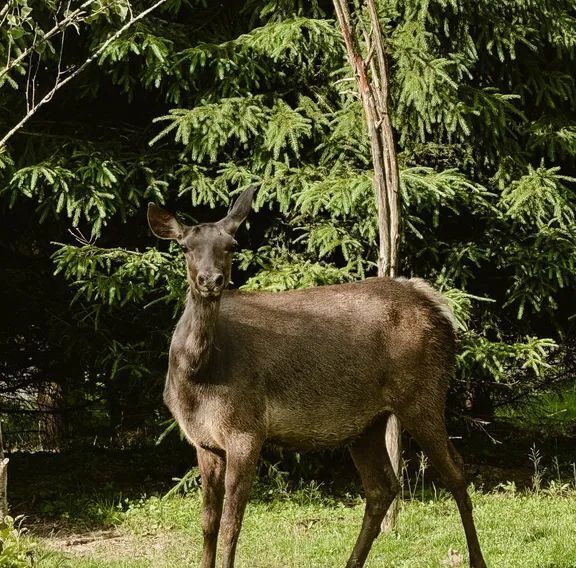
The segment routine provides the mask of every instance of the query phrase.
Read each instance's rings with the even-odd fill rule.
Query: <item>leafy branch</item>
[[[130,18],[124,25],[105,41],[101,45],[94,53],[90,56],[74,71],[66,77],[62,79],[62,73],[59,69],[54,86],[37,102],[33,102],[32,106],[20,121],[0,139],[0,153],[4,148],[8,140],[25,124],[32,118],[40,108],[51,100],[56,92],[82,72],[88,65],[102,54],[110,44],[135,23],[145,17],[166,2],[168,0],[159,0],[148,8],[137,15]]]
[[[97,0],[86,0],[80,7],[70,12],[63,18],[54,25],[51,29],[44,33],[42,33],[40,38],[36,40],[29,46],[25,49],[21,51],[19,55],[13,59],[8,59],[4,68],[0,70],[0,85],[2,82],[2,78],[15,68],[30,55],[41,47],[55,35],[62,32],[69,26],[76,26],[81,22],[85,20],[85,16],[89,15],[87,9]],[[8,3],[3,10],[8,10]]]

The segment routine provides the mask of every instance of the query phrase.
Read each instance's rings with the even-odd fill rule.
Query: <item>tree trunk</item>
[[[39,421],[39,431],[40,443],[43,450],[52,451],[59,451],[64,437],[64,421],[62,411],[62,406],[63,398],[61,385],[55,382],[47,382],[40,387],[37,398],[38,409],[41,411]]]
[[[7,471],[9,459],[5,457],[4,452],[2,429],[2,424],[0,421],[0,526],[4,525],[4,519],[8,514],[7,489]]]
[[[402,452],[401,433],[401,424],[396,415],[390,415],[387,423],[386,432],[386,446],[392,465],[397,476],[400,480],[402,474],[401,467]],[[381,530],[386,533],[391,532],[395,524],[399,509],[399,501],[398,496],[393,502],[387,512],[381,524]]]
[[[394,138],[389,112],[389,77],[384,40],[374,0],[367,0],[366,5],[370,23],[370,31],[364,28],[362,14],[357,14],[357,27],[362,28],[366,55],[363,56],[348,6],[348,0],[333,0],[338,21],[343,35],[349,62],[356,76],[366,118],[371,144],[371,150],[374,172],[374,188],[378,212],[379,242],[378,275],[383,276],[395,277],[398,270],[398,253],[400,238],[400,211],[399,176]],[[391,416],[387,424],[386,437],[386,444],[394,470],[400,476],[401,450],[401,428],[397,417]],[[390,508],[382,524],[382,531],[389,531],[393,527],[398,509],[397,498]]]

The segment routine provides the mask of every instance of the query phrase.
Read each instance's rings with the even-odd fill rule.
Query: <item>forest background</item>
[[[72,82],[56,92],[0,147],[0,314],[0,404],[7,450],[150,446],[166,429],[168,416],[160,400],[169,337],[185,297],[184,263],[178,247],[154,240],[145,222],[146,203],[162,203],[190,223],[220,218],[236,194],[251,183],[259,184],[255,211],[239,236],[241,249],[235,257],[234,286],[254,290],[279,290],[356,280],[376,274],[377,232],[369,143],[362,109],[331,2],[295,0],[224,1],[216,6],[200,0],[169,0],[109,43]],[[465,437],[489,428],[496,417],[552,389],[573,396],[576,258],[576,11],[571,0],[408,0],[377,1],[390,59],[391,108],[399,155],[402,201],[401,275],[425,277],[447,296],[460,326],[458,366],[449,401],[450,422]],[[71,74],[132,17],[151,3],[123,0],[76,2],[9,0],[0,11],[0,133],[10,132],[56,83]],[[80,6],[83,10],[64,34],[46,34],[52,26]],[[320,467],[317,456],[303,457],[312,469]],[[302,463],[294,460],[283,467],[302,471]],[[180,444],[173,433],[164,443]]]

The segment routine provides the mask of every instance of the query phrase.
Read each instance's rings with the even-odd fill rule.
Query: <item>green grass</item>
[[[300,497],[279,499],[270,502],[255,501],[249,504],[240,540],[237,558],[237,568],[328,568],[344,566],[360,527],[363,510],[363,504],[357,499],[346,503],[313,495]],[[576,568],[576,493],[565,488],[538,494],[518,494],[510,489],[506,491],[484,494],[473,491],[477,527],[488,565],[493,568]],[[56,550],[38,563],[41,568],[187,568],[199,565],[201,545],[199,492],[195,492],[188,497],[156,498],[143,499],[109,515],[117,524],[113,538],[98,539],[82,549],[66,553]],[[450,548],[466,553],[465,541],[455,503],[449,498],[443,496],[431,502],[412,501],[404,504],[394,533],[376,540],[366,567],[413,568],[433,568],[442,566]],[[55,542],[45,540],[41,544],[44,549]]]

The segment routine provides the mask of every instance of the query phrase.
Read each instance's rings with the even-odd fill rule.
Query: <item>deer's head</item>
[[[256,188],[252,185],[239,196],[227,216],[215,223],[205,223],[192,226],[185,225],[180,222],[169,212],[153,203],[148,205],[148,223],[153,233],[158,237],[164,239],[171,239],[177,241],[185,255],[189,280],[192,291],[206,298],[217,299],[230,280],[232,253],[237,243],[234,238],[237,229],[248,215],[251,209],[253,196]]]

